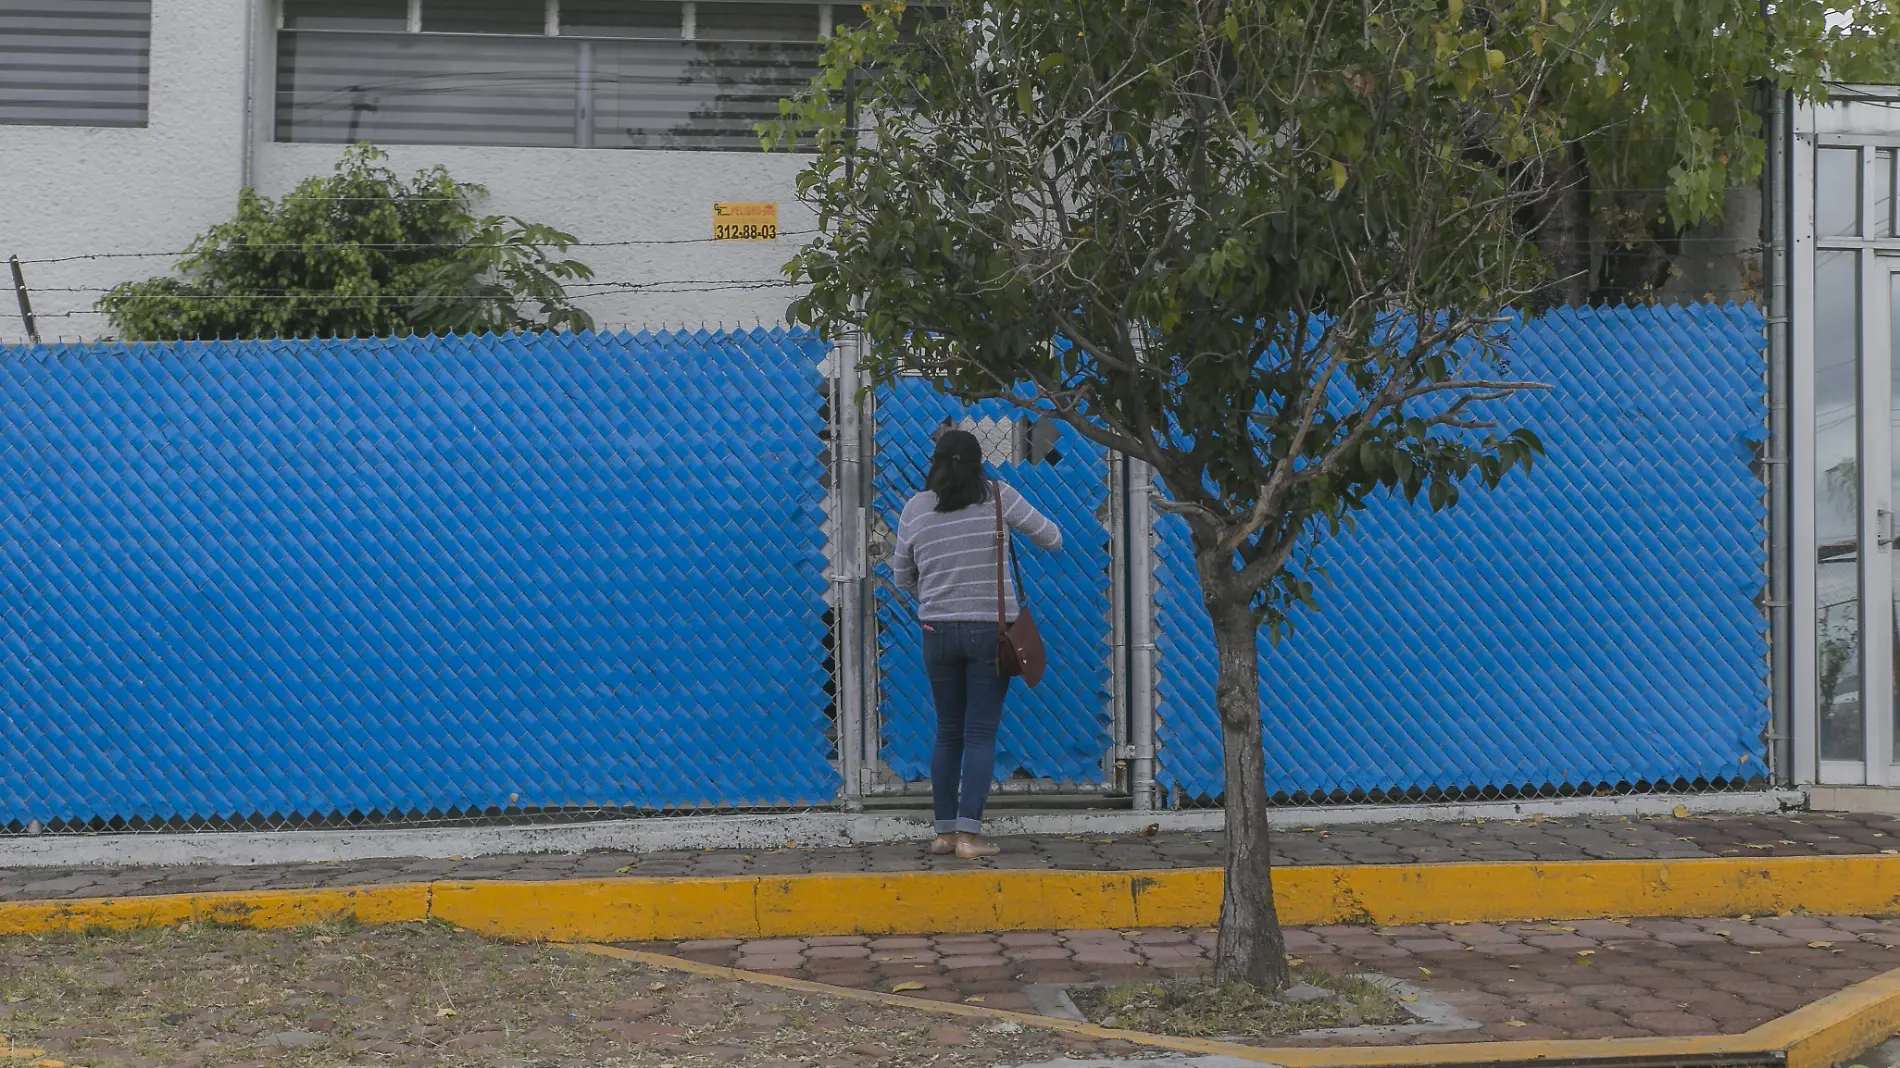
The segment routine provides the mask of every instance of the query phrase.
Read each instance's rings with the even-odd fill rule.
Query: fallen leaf
[[[667,984],[663,982],[654,982],[648,985],[651,992],[664,992],[667,988]]]
[[[925,989],[925,985],[919,982],[913,981],[906,981],[895,984],[892,988],[892,992],[897,993]]]
[[[1731,937],[1731,932],[1726,930],[1718,930],[1713,932],[1712,932],[1715,936],[1722,937]]]
[[[452,1008],[444,1007],[438,1009],[435,1014],[437,1018],[454,1017],[458,1013]]]
[[[1686,806],[1680,804],[1674,807],[1673,812],[1674,817],[1680,819],[1688,818],[1689,812]]]
[[[1743,914],[1738,918],[1743,922],[1749,922],[1754,918],[1749,914]]]
[[[1299,967],[1305,963],[1302,958],[1292,957],[1288,957],[1287,962],[1290,967]]]
[[[1432,975],[1431,970],[1422,966],[1417,969],[1422,978],[1430,979]]]
[[[985,1028],[984,1032],[996,1034],[1021,1034],[1024,1029],[1023,1025],[1014,1021],[1002,1021]]]
[[[1527,1026],[1526,1022],[1515,1020],[1508,1020],[1505,1025],[1512,1027],[1523,1027]]]
[[[1814,941],[1807,944],[1808,948],[1817,949],[1824,949],[1833,947],[1833,942],[1829,941]]]
[[[981,1004],[985,1002],[985,997],[982,995],[972,995],[964,998],[963,1001],[967,1003],[977,1004]]]
[[[1419,1000],[1418,995],[1400,995],[1399,1000],[1403,1002],[1415,1002]]]
[[[1578,956],[1582,957],[1586,957],[1594,955],[1596,951],[1589,949],[1578,950]]]
[[[630,864],[626,866],[615,869],[616,874],[629,874],[634,870],[634,866]]]
[[[1747,951],[1749,955],[1762,955],[1762,951]]]

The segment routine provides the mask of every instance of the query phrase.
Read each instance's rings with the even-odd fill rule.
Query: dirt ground
[[[0,1029],[12,1049],[44,1048],[46,1058],[89,1068],[264,1065],[298,1068],[418,1064],[496,1068],[627,1066],[658,1068],[916,1065],[974,1068],[1133,1051],[1135,1047],[1003,1024],[789,992],[765,986],[696,977],[548,946],[500,943],[437,923],[370,928],[344,924],[264,932],[202,926],[132,932],[0,938]]]

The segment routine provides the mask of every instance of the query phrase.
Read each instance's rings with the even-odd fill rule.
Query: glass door
[[[1815,149],[1813,199],[1815,242],[1812,265],[1812,466],[1805,473],[1813,490],[1812,585],[1816,627],[1813,657],[1814,745],[1819,783],[1900,787],[1900,734],[1893,719],[1900,710],[1900,569],[1895,562],[1895,511],[1900,505],[1900,245],[1896,244],[1894,201],[1896,150],[1889,146],[1824,142]]]

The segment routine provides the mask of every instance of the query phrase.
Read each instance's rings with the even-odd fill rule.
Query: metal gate
[[[862,390],[849,343],[834,352],[831,396],[833,597],[836,612],[839,750],[848,801],[880,796],[928,793],[935,720],[913,602],[891,584],[889,564],[898,518],[908,498],[921,489],[938,432],[953,427],[975,433],[993,472],[1019,489],[1061,528],[1065,546],[1056,554],[1027,549],[1023,555],[1024,580],[1051,653],[1049,672],[1039,687],[1013,686],[998,738],[996,793],[1131,795],[1137,808],[1153,805],[1152,698],[1136,701],[1134,679],[1144,679],[1140,691],[1152,695],[1152,552],[1142,553],[1131,568],[1129,546],[1151,542],[1145,483],[1129,477],[1129,464],[1055,419],[1039,419],[1003,401],[965,406],[920,378],[907,378],[873,392]]]

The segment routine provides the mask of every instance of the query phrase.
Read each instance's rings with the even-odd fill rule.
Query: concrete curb
[[[575,853],[599,850],[638,852],[708,848],[769,849],[791,843],[830,847],[921,840],[932,833],[927,818],[903,814],[810,812],[613,819],[565,825],[359,829],[241,832],[54,834],[0,838],[0,868],[115,866],[248,865],[331,862],[410,857],[439,859],[506,854]],[[1799,790],[1680,796],[1641,795],[1430,805],[1355,805],[1273,810],[1269,822],[1278,829],[1420,822],[1616,816],[1665,816],[1680,808],[1692,815],[1772,813],[1805,806]],[[992,835],[1130,834],[1155,824],[1166,833],[1221,831],[1225,823],[1220,810],[996,813],[985,822]]]
[[[1418,1068],[1460,1065],[1508,1065],[1554,1062],[1576,1065],[1682,1061],[1717,1057],[1782,1063],[1787,1068],[1827,1068],[1876,1045],[1900,1030],[1900,969],[1878,976],[1740,1035],[1455,1043],[1416,1046],[1264,1047],[1107,1028],[1083,1022],[974,1005],[941,1002],[727,968],[664,955],[590,944],[566,945],[574,951],[730,980],[757,983],[806,993],[968,1018],[986,1019],[1205,1056],[1291,1068]]]
[[[1092,871],[970,869],[960,871],[547,881],[457,881],[319,889],[222,892],[62,901],[0,903],[0,934],[152,926],[195,920],[261,927],[286,927],[339,916],[375,923],[440,919],[493,937],[568,942],[594,942],[876,934],[913,934],[1108,927],[1205,927],[1217,923],[1224,876],[1219,869]],[[1293,926],[1762,914],[1796,910],[1849,915],[1900,914],[1900,854],[1835,857],[1295,867],[1276,870],[1275,887],[1281,920]]]

